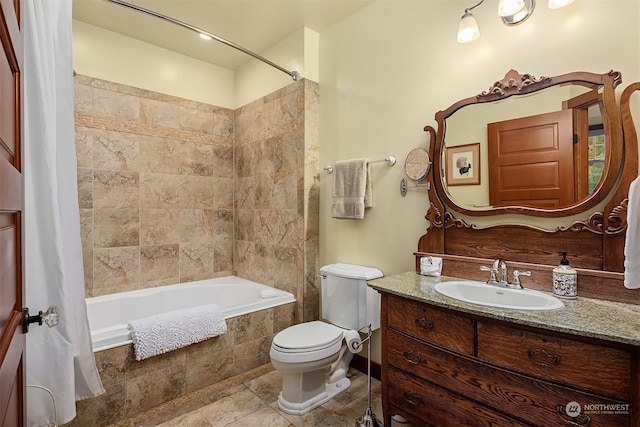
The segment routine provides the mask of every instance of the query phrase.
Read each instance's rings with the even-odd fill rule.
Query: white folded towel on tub
[[[132,321],[128,327],[131,332],[136,360],[141,360],[164,353],[217,336],[227,331],[227,325],[220,308],[216,303],[187,309],[172,311]]]

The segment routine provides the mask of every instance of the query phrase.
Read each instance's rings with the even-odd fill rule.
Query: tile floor
[[[232,378],[188,397],[163,405],[137,417],[116,424],[111,427],[215,427],[219,426],[238,427],[270,426],[275,427],[354,427],[355,423],[365,411],[368,404],[366,375],[353,369],[348,372],[351,383],[350,388],[323,405],[302,416],[286,414],[277,408],[277,397],[281,387],[281,375],[268,364],[242,376]],[[372,409],[382,423],[381,390],[380,381],[372,378]],[[410,424],[394,423],[394,427],[411,427]]]

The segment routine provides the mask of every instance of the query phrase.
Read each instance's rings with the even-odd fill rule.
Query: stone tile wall
[[[106,426],[140,414],[160,404],[179,398],[228,378],[247,372],[270,362],[268,351],[273,335],[294,323],[295,313],[295,303],[285,305],[229,319],[227,323],[227,333],[181,349],[136,362],[131,345],[118,347],[96,353],[96,363],[107,394],[77,403],[77,417],[67,425],[71,427]]]
[[[87,297],[233,274],[233,111],[78,75],[75,79],[75,109],[79,196],[86,290]]]
[[[298,309],[298,319],[318,320],[318,275],[319,169],[318,84],[303,79],[235,111],[235,165],[234,169],[235,245],[234,267],[237,275],[292,292],[300,303]]]
[[[269,363],[269,348],[274,334],[293,324],[319,318],[318,214],[319,199],[318,84],[304,79],[235,111],[229,110],[79,75],[75,77],[75,109],[79,196],[87,297],[233,274],[293,292],[298,302],[228,320],[228,333],[216,338],[140,362],[135,361],[131,345],[96,353],[96,360],[107,394],[78,403],[78,416],[71,425],[107,425],[235,375]]]

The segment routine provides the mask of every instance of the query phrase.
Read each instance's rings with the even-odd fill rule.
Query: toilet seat
[[[288,363],[302,363],[326,358],[338,353],[342,345],[342,341],[344,336],[344,331],[336,326],[319,321],[313,321],[305,323],[294,325],[278,333],[274,338],[272,342],[271,357],[278,361]]]

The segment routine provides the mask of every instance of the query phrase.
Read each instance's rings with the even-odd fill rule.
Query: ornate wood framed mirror
[[[551,281],[551,268],[558,263],[560,251],[568,251],[572,265],[590,278],[581,295],[629,301],[630,294],[622,287],[628,186],[638,175],[638,144],[629,104],[631,94],[640,88],[640,83],[631,84],[621,93],[619,110],[614,89],[622,82],[621,73],[612,71],[604,74],[576,72],[553,77],[537,77],[511,70],[485,92],[459,101],[435,115],[438,128],[424,127],[431,134],[430,153],[434,166],[428,175],[430,205],[425,216],[429,223],[426,233],[419,240],[415,267],[419,272],[419,258],[425,254],[444,254],[461,278],[484,279],[477,266],[495,258],[506,259],[518,268],[523,267],[535,270],[531,288],[544,289]],[[487,172],[479,181],[487,186],[473,185],[471,191],[486,199],[470,203],[459,185],[447,186],[446,152],[449,148],[478,142],[480,142],[479,169]],[[557,223],[553,227],[533,225],[538,221]],[[495,224],[477,226],[480,217]],[[640,295],[633,294],[632,299],[640,303]],[[588,168],[597,163],[597,174]],[[619,284],[613,292],[609,288],[614,282]],[[523,190],[516,196],[512,195],[514,189]],[[490,192],[501,193],[496,199]]]

